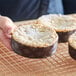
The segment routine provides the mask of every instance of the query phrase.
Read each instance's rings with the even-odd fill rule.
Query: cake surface
[[[46,26],[48,26],[55,29],[57,32],[64,32],[71,31],[75,29],[76,29],[76,19],[74,17],[67,15],[62,15],[52,14],[48,14],[50,15],[45,15],[41,16],[38,20],[38,22]]]
[[[13,33],[12,35],[13,39],[20,43],[24,45],[38,47],[44,47],[52,45],[58,38],[58,36],[54,30],[49,28],[42,25],[39,25],[35,24],[33,25],[22,25],[17,28]]]

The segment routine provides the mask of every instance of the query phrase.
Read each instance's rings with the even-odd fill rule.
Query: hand
[[[8,49],[12,50],[11,47],[11,43],[10,45],[11,41],[11,34],[16,27],[12,20],[9,18],[4,16],[0,16],[0,41],[2,41],[2,42]]]

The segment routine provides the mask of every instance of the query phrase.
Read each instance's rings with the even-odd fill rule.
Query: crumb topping
[[[20,26],[16,29],[15,30],[12,35],[13,38],[18,42],[23,44],[24,45],[28,45],[36,47],[44,47],[52,45],[58,38],[58,36],[54,30],[48,27],[46,27],[42,25],[39,25],[35,24],[33,25],[22,25]]]
[[[57,31],[68,31],[76,29],[76,19],[73,17],[66,15],[60,15],[52,14],[48,14],[50,15],[45,15],[41,16],[38,20],[38,22],[46,26],[48,26],[55,29]]]

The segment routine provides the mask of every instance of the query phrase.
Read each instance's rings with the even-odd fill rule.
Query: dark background
[[[76,13],[76,0],[63,0],[62,4],[63,2],[64,14],[67,14]]]

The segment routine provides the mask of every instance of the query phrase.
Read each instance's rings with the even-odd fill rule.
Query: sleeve
[[[49,0],[49,4],[47,12],[48,14],[52,13],[50,14],[64,14],[63,6],[62,1],[63,0]]]
[[[41,0],[40,7],[40,15],[44,15],[47,14],[48,4],[49,6],[49,0]]]

